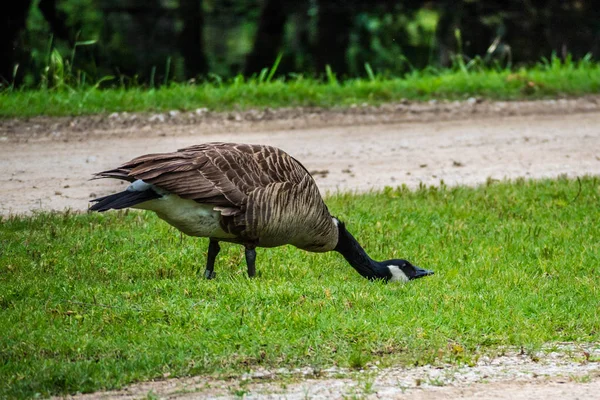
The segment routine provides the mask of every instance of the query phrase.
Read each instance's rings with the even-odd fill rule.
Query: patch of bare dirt
[[[152,115],[144,114],[122,114],[57,119],[42,117],[25,120],[0,120],[0,215],[27,213],[37,210],[86,210],[88,199],[118,190],[120,182],[105,180],[88,181],[92,173],[114,167],[143,153],[170,151],[206,141],[227,141],[272,144],[284,149],[304,163],[323,191],[380,189],[386,186],[430,184],[478,184],[490,179],[525,177],[536,178],[600,173],[600,96],[580,99],[549,100],[534,102],[481,102],[476,99],[464,102],[438,102],[395,104],[376,107],[359,107],[335,110],[301,109],[250,111],[243,113],[214,113],[206,111]]]
[[[93,132],[97,135],[99,130],[108,135],[125,135],[130,136],[136,132],[145,137],[149,129],[160,130],[163,126],[188,125],[199,126],[210,131],[227,132],[239,129],[257,131],[264,130],[316,128],[327,126],[349,126],[360,124],[406,122],[425,122],[442,120],[465,119],[506,116],[549,115],[595,112],[600,111],[600,96],[587,96],[578,98],[531,101],[488,101],[477,98],[470,98],[465,101],[445,101],[413,102],[406,100],[401,102],[372,106],[365,104],[347,107],[326,109],[314,107],[269,109],[225,112],[216,112],[203,108],[184,112],[175,110],[159,113],[117,113],[87,116],[63,117],[47,117],[43,116],[21,119],[12,119],[0,120],[0,140],[24,140],[49,136],[53,139],[63,139],[76,133],[81,133],[84,137]]]
[[[291,371],[282,370],[274,371],[259,370],[233,379],[221,379],[205,376],[171,379],[137,384],[118,391],[100,392],[72,397],[81,400],[117,399],[139,399],[151,394],[160,398],[175,399],[231,399],[235,398],[280,399],[341,399],[345,398],[438,400],[443,399],[499,399],[510,400],[537,399],[556,399],[567,400],[600,398],[600,364],[588,361],[600,356],[600,345],[580,347],[562,343],[554,351],[537,354],[524,354],[520,352],[507,352],[501,356],[492,358],[484,357],[474,366],[453,366],[449,365],[406,368],[398,367],[381,369],[374,366],[366,370],[356,372],[335,368],[317,371],[310,369]]]

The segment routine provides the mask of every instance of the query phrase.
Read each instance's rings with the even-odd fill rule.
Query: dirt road
[[[36,210],[86,210],[88,199],[117,190],[120,183],[108,180],[89,181],[92,173],[113,167],[143,153],[170,151],[193,144],[210,141],[228,141],[271,144],[283,148],[305,164],[323,191],[375,189],[406,184],[413,187],[419,184],[478,184],[489,178],[499,179],[521,177],[535,178],[600,173],[600,97],[572,100],[511,103],[479,103],[475,100],[461,103],[404,104],[373,108],[364,107],[334,111],[283,111],[258,114],[254,112],[227,114],[208,113],[202,110],[186,114],[127,115],[119,114],[103,117],[49,119],[41,118],[28,121],[0,121],[0,215],[26,213]]]
[[[150,393],[159,398],[180,399],[224,399],[247,398],[300,400],[305,399],[323,400],[356,398],[361,399],[435,400],[450,399],[476,400],[481,399],[518,400],[556,399],[565,400],[600,399],[600,366],[598,362],[587,362],[585,354],[591,359],[600,356],[600,343],[582,347],[567,343],[557,344],[555,352],[541,352],[533,355],[507,351],[502,355],[494,358],[482,357],[474,366],[425,366],[409,368],[397,367],[379,369],[375,366],[359,371],[351,371],[334,368],[318,371],[309,368],[293,371],[274,371],[258,370],[240,377],[220,379],[208,376],[168,379],[136,384],[120,391],[98,392],[74,397],[80,400],[120,399],[127,400],[147,398]]]
[[[600,96],[580,99],[505,103],[481,102],[475,99],[459,103],[405,103],[376,107],[356,107],[344,110],[293,110],[235,112],[219,114],[200,109],[185,113],[174,112],[159,114],[114,114],[107,116],[0,121],[0,215],[30,213],[36,210],[86,210],[88,199],[112,192],[122,186],[119,182],[107,180],[89,180],[93,173],[112,167],[143,153],[168,151],[205,141],[228,141],[271,144],[283,148],[305,164],[323,191],[379,189],[386,186],[446,183],[476,185],[489,179],[554,177],[560,175],[600,174]],[[301,374],[289,380],[269,371],[230,380],[199,377],[142,383],[123,390],[82,396],[92,398],[141,398],[152,392],[161,397],[175,398],[235,397],[244,394],[257,398],[333,398],[352,397],[416,399],[477,398],[512,399],[560,398],[565,400],[600,398],[600,370],[597,362],[582,362],[580,357],[544,357],[535,362],[517,354],[499,359],[484,361],[475,368],[442,368],[426,367],[409,370],[398,368],[368,371],[363,375],[345,375],[338,370],[314,380]],[[593,352],[595,361],[600,359],[600,346],[596,344],[587,354]]]

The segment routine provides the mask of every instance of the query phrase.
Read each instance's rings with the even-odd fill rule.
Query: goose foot
[[[216,275],[216,273],[212,270],[206,269],[204,273],[204,278],[208,280],[214,279]]]

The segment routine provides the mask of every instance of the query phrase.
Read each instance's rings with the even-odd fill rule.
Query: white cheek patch
[[[336,227],[340,226],[339,225],[339,220],[336,218],[332,218],[332,220]]]
[[[395,265],[390,265],[386,266],[388,267],[392,275],[390,279],[391,282],[407,282],[410,280],[409,279],[399,266]]]

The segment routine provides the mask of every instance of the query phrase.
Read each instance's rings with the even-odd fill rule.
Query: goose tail
[[[129,207],[151,200],[157,199],[163,196],[150,189],[142,191],[133,191],[127,190],[114,194],[90,200],[91,203],[95,203],[89,208],[89,211],[94,211],[103,212],[112,209],[121,209]]]

